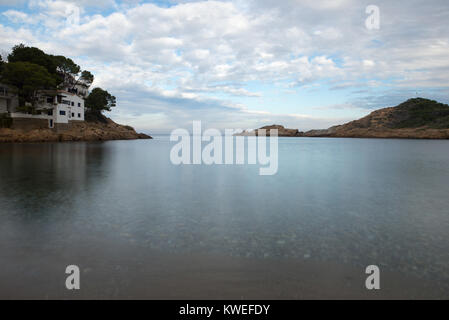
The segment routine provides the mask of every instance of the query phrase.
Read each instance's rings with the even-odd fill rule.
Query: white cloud
[[[369,68],[370,68],[375,66],[375,62],[371,60],[363,60],[363,66]]]
[[[10,20],[15,23],[28,23],[29,18],[28,14],[25,13],[20,11],[14,10],[11,9],[4,12],[2,14]]]
[[[37,41],[33,34],[29,29],[25,28],[13,29],[14,28],[4,26],[0,24],[0,34],[2,35],[0,38],[0,50],[7,52],[15,45],[19,43],[36,43]]]

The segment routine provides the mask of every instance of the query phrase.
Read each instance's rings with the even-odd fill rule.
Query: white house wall
[[[84,99],[76,95],[66,94],[62,94],[62,100],[70,101],[70,105],[64,103],[60,103],[57,105],[56,112],[54,112],[55,119],[55,123],[68,123],[68,121],[84,121],[85,117],[84,106]]]
[[[58,104],[56,107],[56,112],[53,113],[53,114],[55,118],[55,123],[68,123],[68,106],[64,104]]]

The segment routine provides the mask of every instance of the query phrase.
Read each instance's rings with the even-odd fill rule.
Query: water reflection
[[[105,154],[107,150],[100,144],[75,143],[71,144],[12,144],[2,145],[0,156],[1,169],[0,176],[0,191],[4,196],[0,198],[4,214],[14,211],[14,218],[29,219],[39,219],[58,218],[62,211],[70,213],[77,204],[81,193],[89,193],[93,182],[98,185],[105,176],[105,172],[101,170],[105,165]]]

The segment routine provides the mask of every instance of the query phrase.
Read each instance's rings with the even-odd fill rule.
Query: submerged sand
[[[433,283],[403,274],[399,274],[386,270],[381,270],[381,289],[369,291],[365,287],[366,275],[363,268],[348,265],[317,261],[293,259],[258,259],[236,258],[218,255],[186,254],[172,254],[152,251],[142,248],[138,250],[129,250],[125,247],[108,247],[100,251],[86,247],[82,250],[61,251],[57,249],[49,250],[43,254],[31,250],[10,251],[0,254],[2,265],[0,276],[0,299],[448,299],[449,293],[438,287],[438,283]],[[81,269],[81,291],[69,291],[65,289],[65,267],[76,262]]]

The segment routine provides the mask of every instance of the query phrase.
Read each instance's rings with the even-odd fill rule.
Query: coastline
[[[449,105],[423,98],[412,98],[394,107],[390,107],[379,109],[360,119],[351,121],[342,125],[338,125],[322,130],[311,130],[304,133],[304,136],[321,137],[364,138],[369,138],[424,139],[428,140],[433,139],[449,139]]]
[[[449,105],[443,104],[436,101],[423,98],[412,98],[394,107],[389,107],[373,111],[368,115],[360,119],[351,121],[341,125],[336,125],[326,129],[317,129],[304,132],[297,129],[288,129],[281,125],[274,124],[250,131],[244,131],[238,135],[242,136],[249,135],[258,135],[258,130],[265,129],[269,135],[269,129],[278,129],[278,137],[325,137],[348,138],[369,138],[392,139],[449,139]]]
[[[449,129],[435,129],[423,127],[424,128],[408,129],[385,129],[381,130],[377,129],[365,129],[345,130],[342,125],[326,129],[319,129],[302,132],[297,129],[287,129],[282,126],[276,125],[259,128],[267,130],[265,136],[270,136],[269,129],[278,129],[278,137],[299,138],[346,138],[381,139],[407,139],[430,140],[445,140],[449,139]],[[244,131],[234,135],[237,136],[258,136],[258,128],[253,131]],[[341,126],[342,130],[338,130]]]
[[[61,130],[57,130],[48,128],[24,129],[16,128],[0,128],[0,143],[18,143],[41,142],[59,142],[82,141],[97,141],[120,140],[153,139],[152,137],[143,133],[138,133],[130,126],[118,124],[109,118],[105,117],[102,121],[94,121],[72,122],[69,128]]]
[[[323,130],[313,130],[303,133],[302,137],[317,137],[340,138],[367,138],[390,139],[409,139],[432,140],[442,140],[449,139],[449,129],[436,129],[425,127],[415,128],[393,129],[384,128],[380,129],[370,128],[360,128],[348,129],[343,126],[337,126]]]

